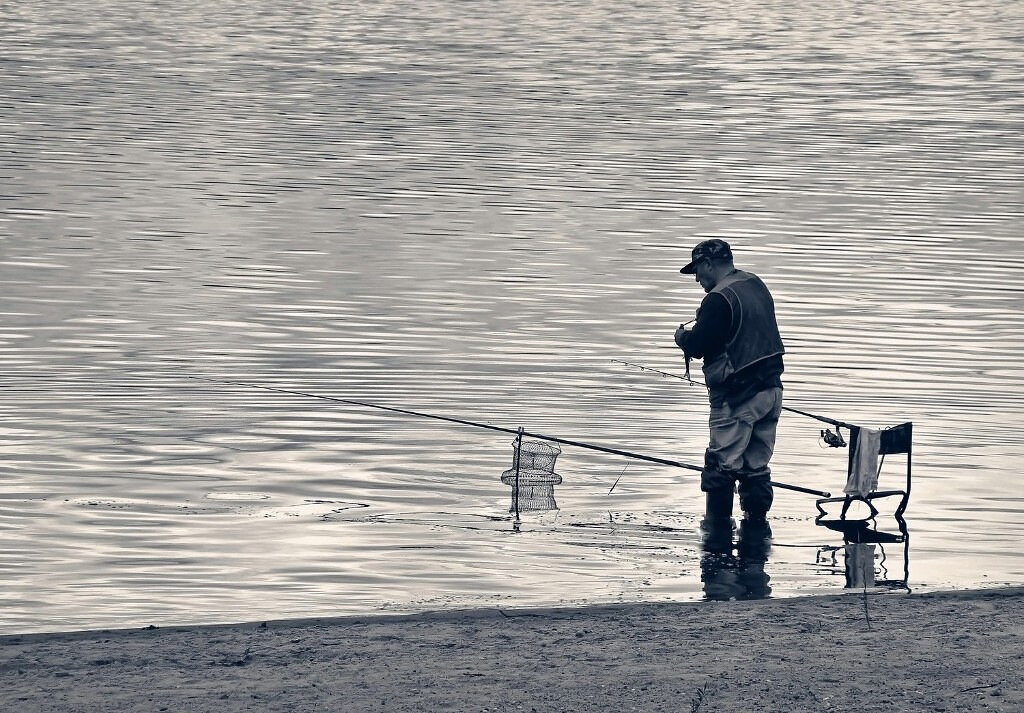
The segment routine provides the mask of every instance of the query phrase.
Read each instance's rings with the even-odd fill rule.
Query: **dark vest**
[[[721,294],[729,303],[732,314],[732,336],[719,356],[704,362],[703,371],[707,385],[712,388],[720,387],[735,373],[764,359],[785,353],[776,321],[773,298],[764,283],[754,274],[737,270],[721,280],[711,291]]]

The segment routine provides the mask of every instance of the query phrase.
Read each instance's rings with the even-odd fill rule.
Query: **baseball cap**
[[[709,259],[713,260],[726,259],[733,259],[731,248],[728,243],[720,239],[710,239],[698,243],[693,249],[691,255],[691,261],[679,271],[683,274],[695,274],[695,264],[702,259]]]

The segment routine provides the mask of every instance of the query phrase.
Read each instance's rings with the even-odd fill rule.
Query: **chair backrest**
[[[879,451],[880,455],[905,453],[909,455],[912,449],[912,421],[879,431]],[[860,436],[861,428],[852,425],[850,431],[848,461],[848,473],[852,472],[857,445]]]
[[[912,422],[907,422],[881,431],[880,436],[880,455],[890,454],[905,453],[910,454],[912,449]]]

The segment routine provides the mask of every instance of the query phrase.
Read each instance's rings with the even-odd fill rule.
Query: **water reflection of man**
[[[712,526],[705,528],[702,541],[701,578],[706,600],[740,600],[766,598],[771,595],[770,578],[765,569],[771,546],[770,530],[762,524],[741,523],[734,553],[731,523],[719,521]]]
[[[764,524],[773,500],[769,464],[773,452],[782,402],[783,345],[776,321],[773,298],[764,283],[754,274],[736,269],[730,245],[719,238],[701,242],[692,250],[691,261],[679,272],[693,275],[706,293],[698,311],[693,329],[688,331],[682,325],[675,331],[675,341],[688,358],[703,358],[702,371],[709,390],[710,409],[709,426],[710,435],[700,487],[706,494],[706,524],[710,527],[731,519],[734,491],[738,482],[740,505],[748,522]]]

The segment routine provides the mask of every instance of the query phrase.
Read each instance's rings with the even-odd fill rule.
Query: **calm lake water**
[[[699,599],[744,583],[744,569],[703,561],[697,529],[703,503],[694,472],[566,446],[556,462],[558,510],[527,514],[515,533],[501,473],[512,465],[512,435],[192,377],[246,382],[433,413],[699,463],[706,439],[706,397],[701,388],[616,363],[619,358],[676,373],[683,367],[671,333],[700,303],[699,286],[677,273],[695,241],[715,234],[732,242],[740,266],[759,273],[774,291],[787,348],[786,404],[869,427],[914,422],[914,491],[907,514],[909,545],[885,544],[874,551],[877,579],[902,580],[914,590],[1024,583],[1024,496],[1020,494],[1024,331],[1024,4],[1003,2],[807,3],[545,2],[28,2],[0,6],[0,574],[0,633],[443,609]],[[774,543],[754,575],[775,597],[843,590],[843,536],[814,524],[814,497],[779,491],[773,513]],[[841,492],[847,451],[822,447],[817,421],[787,412],[781,424],[773,474],[779,481]],[[882,485],[901,486],[903,456],[888,457]]]

